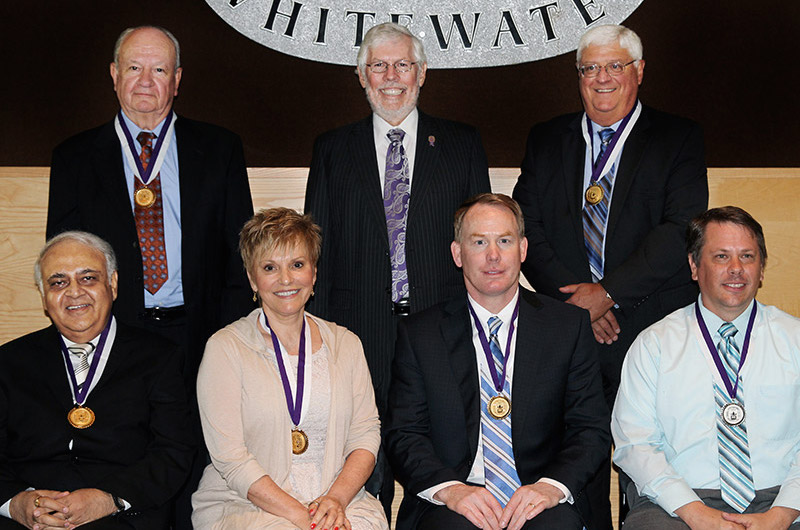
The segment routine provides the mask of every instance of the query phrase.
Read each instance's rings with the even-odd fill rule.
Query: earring
[[[257,291],[253,291],[253,296],[252,298],[253,302],[257,302],[258,298],[257,293]]]
[[[315,292],[313,288],[312,289],[311,294],[312,298],[315,294]]]

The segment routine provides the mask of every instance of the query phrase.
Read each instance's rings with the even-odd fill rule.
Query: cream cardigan
[[[288,415],[281,379],[273,363],[274,354],[271,343],[265,341],[258,328],[259,309],[215,333],[207,343],[197,380],[198,401],[204,436],[212,462],[205,470],[198,489],[192,497],[194,511],[192,521],[195,529],[294,528],[287,520],[265,512],[247,500],[247,492],[254,482],[266,474],[293,497],[289,477],[291,462],[290,432],[293,426]],[[380,425],[370,376],[359,338],[345,328],[307,314],[318,325],[323,341],[328,346],[331,392],[331,405],[321,483],[328,489],[343,467],[346,456],[356,449],[366,449],[376,456],[380,443]],[[379,502],[362,488],[346,509],[347,514],[359,515],[375,521],[375,528],[388,528]]]

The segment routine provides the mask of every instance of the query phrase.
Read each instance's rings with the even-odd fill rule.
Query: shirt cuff
[[[431,487],[418,493],[418,497],[419,497],[435,505],[441,506],[446,504],[438,500],[434,499],[434,495],[447,487],[464,483],[457,481],[447,481]]]
[[[10,499],[0,506],[0,516],[2,516],[10,519],[12,518],[10,512],[10,505],[11,499]],[[30,487],[25,490],[26,491],[32,491],[35,489],[31,487]]]
[[[567,502],[567,503],[572,504],[574,503],[574,499],[569,489],[563,484],[558,481],[549,478],[543,477],[536,482],[548,484],[557,488],[565,495],[559,502],[559,504]]]

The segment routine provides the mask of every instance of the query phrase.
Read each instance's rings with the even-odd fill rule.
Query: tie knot
[[[615,132],[614,129],[606,128],[599,131],[599,135],[602,143],[605,147],[609,143]]]
[[[68,350],[79,357],[85,358],[94,351],[95,347],[92,343],[77,343],[73,345],[68,347]]]
[[[490,331],[490,335],[496,335],[502,325],[502,320],[495,316],[493,316],[488,319],[487,323]]]
[[[738,331],[736,327],[732,323],[728,322],[724,322],[720,327],[718,331],[722,339],[726,340],[732,338],[736,335]]]
[[[389,130],[387,134],[388,139],[393,143],[398,142],[402,142],[406,132],[399,128]]]
[[[141,131],[137,136],[137,140],[143,147],[147,145],[152,145],[152,140],[156,137],[155,133],[151,132]]]

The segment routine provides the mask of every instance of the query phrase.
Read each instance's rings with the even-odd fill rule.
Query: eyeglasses
[[[384,61],[378,61],[365,65],[370,68],[373,73],[385,73],[391,65],[398,74],[403,74],[409,72],[413,67],[417,63],[403,60],[391,64]]]
[[[594,78],[599,75],[601,70],[605,70],[608,75],[613,76],[618,76],[622,74],[627,66],[633,64],[637,60],[633,60],[627,63],[622,63],[618,61],[607,64],[603,66],[596,64],[580,65],[576,67],[582,77]]]

